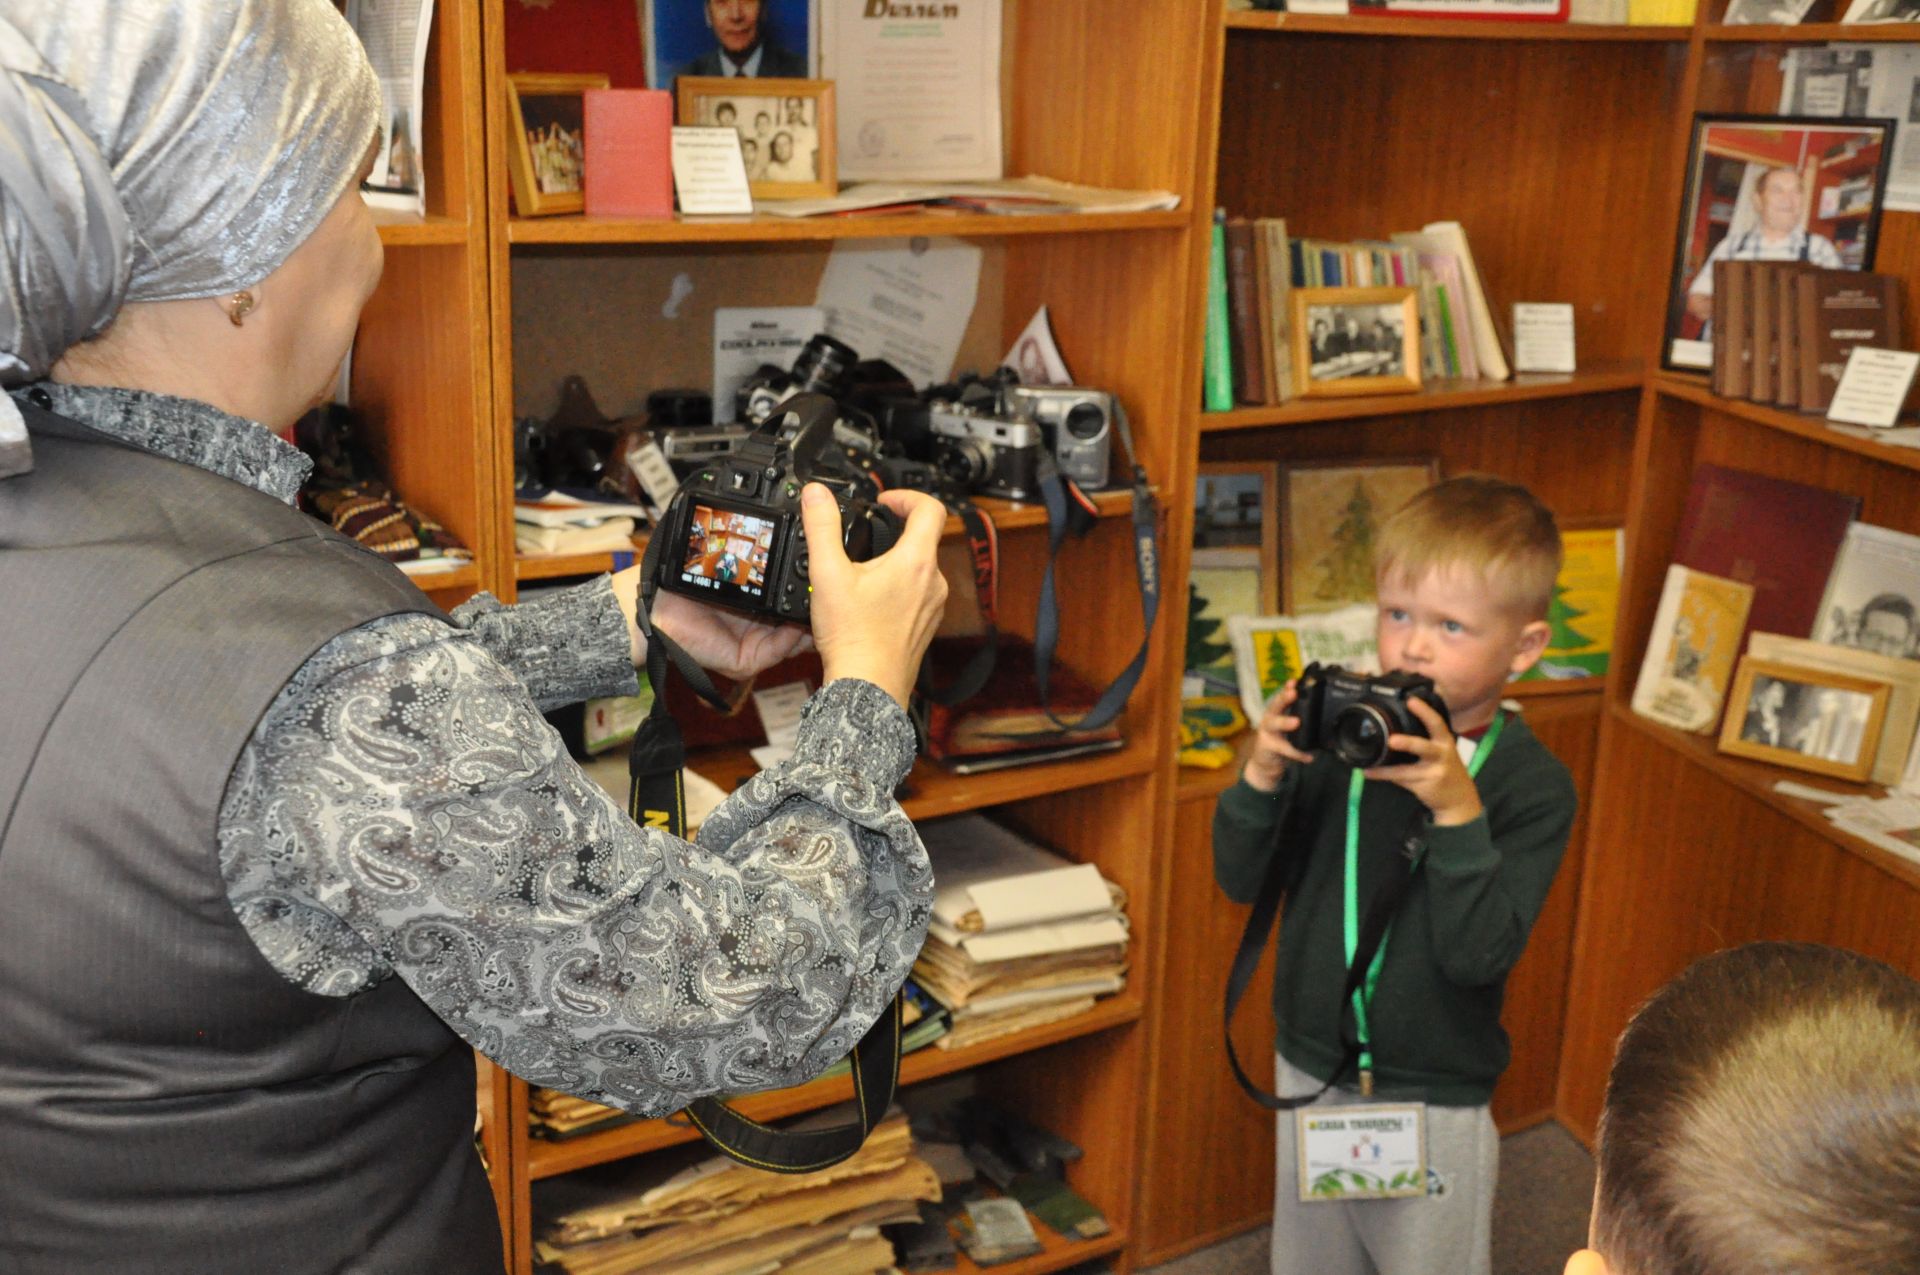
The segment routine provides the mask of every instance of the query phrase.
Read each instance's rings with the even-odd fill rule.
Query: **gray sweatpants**
[[[1490,1240],[1492,1207],[1498,1172],[1499,1139],[1487,1106],[1426,1108],[1429,1179],[1428,1196],[1386,1200],[1303,1203],[1299,1195],[1294,1113],[1278,1112],[1276,1194],[1273,1225],[1271,1268],[1273,1275],[1491,1275]],[[1276,1055],[1275,1087],[1283,1094],[1311,1092],[1321,1084]],[[1337,1090],[1314,1105],[1380,1102]]]

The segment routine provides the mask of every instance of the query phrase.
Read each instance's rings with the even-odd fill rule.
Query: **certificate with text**
[[[1000,0],[821,0],[822,76],[834,80],[838,111],[839,178],[843,181],[904,180],[980,180],[1003,176],[1000,86],[1002,7]]]

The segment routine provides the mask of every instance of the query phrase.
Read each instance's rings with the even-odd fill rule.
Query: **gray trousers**
[[[1426,1120],[1430,1193],[1426,1196],[1384,1200],[1304,1203],[1300,1201],[1294,1113],[1278,1112],[1276,1194],[1272,1234],[1271,1275],[1491,1275],[1490,1221],[1498,1171],[1499,1142],[1488,1107],[1427,1107]],[[1295,1094],[1318,1090],[1320,1083],[1276,1056],[1275,1082],[1278,1093]],[[1374,1101],[1337,1089],[1314,1105],[1349,1105]]]

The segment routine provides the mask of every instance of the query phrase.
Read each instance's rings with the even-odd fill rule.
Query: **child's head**
[[[1920,1270],[1920,983],[1877,961],[1844,950],[1803,944],[1761,943],[1722,952],[1699,961],[1659,991],[1637,1012],[1618,1044],[1599,1128],[1592,1247],[1570,1260],[1566,1275],[1744,1275],[1758,1271],[1799,1271],[1838,1275]]]
[[[1544,620],[1563,553],[1553,515],[1523,486],[1480,475],[1466,475],[1442,482],[1419,493],[1383,524],[1375,548],[1379,659],[1384,670],[1407,670],[1433,678],[1458,730],[1475,728],[1489,718],[1507,681],[1533,667],[1551,630]]]

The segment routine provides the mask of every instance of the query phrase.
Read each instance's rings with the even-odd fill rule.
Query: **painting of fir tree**
[[[1375,597],[1374,552],[1380,526],[1413,495],[1438,480],[1438,463],[1429,457],[1403,460],[1314,462],[1285,465],[1281,492],[1283,613],[1296,616],[1329,612],[1358,603],[1372,603]]]
[[[1539,662],[1520,681],[1566,681],[1604,677],[1609,666],[1618,594],[1622,543],[1619,529],[1562,531],[1564,561],[1551,595],[1547,618],[1550,628],[1547,646]]]

